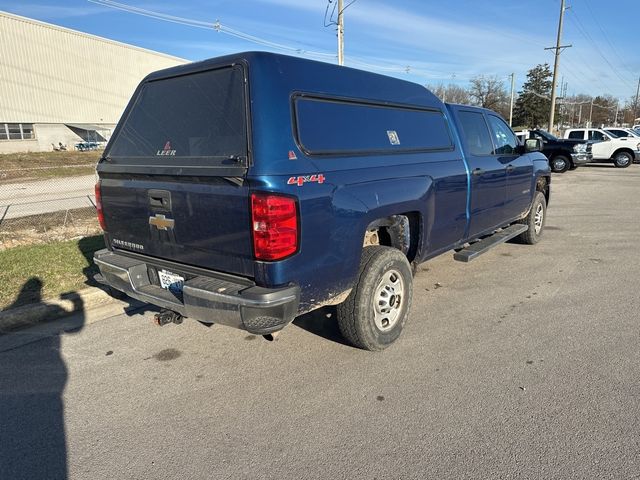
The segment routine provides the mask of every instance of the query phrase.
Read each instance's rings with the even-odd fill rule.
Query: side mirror
[[[527,139],[525,142],[525,152],[527,153],[534,152],[538,152],[542,150],[543,149],[542,142],[540,139]]]

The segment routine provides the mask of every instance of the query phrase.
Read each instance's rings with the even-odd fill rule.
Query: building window
[[[35,138],[33,124],[5,123],[0,123],[0,140],[30,140]]]

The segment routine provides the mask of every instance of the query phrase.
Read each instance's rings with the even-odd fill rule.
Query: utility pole
[[[635,121],[637,117],[637,113],[638,99],[640,91],[640,76],[638,80],[638,85],[635,98],[633,114],[634,118],[632,119],[632,123],[635,123]]]
[[[582,115],[582,104],[579,105],[578,120],[578,127],[582,126],[581,125]]]
[[[614,127],[617,127],[618,120],[619,108],[619,101],[617,101],[616,106],[615,116],[614,121]]]
[[[338,48],[338,64],[342,66],[344,63],[344,29],[343,0],[338,0],[338,11],[337,26]]]
[[[515,86],[515,73],[510,74],[511,80],[511,88],[510,107],[509,122],[509,126],[514,126],[512,125],[513,117],[514,100]]]
[[[594,99],[592,98],[590,103],[590,107],[589,120],[587,128],[591,128],[592,124],[592,116],[594,101]]]
[[[561,0],[561,4],[556,46],[545,48],[545,50],[555,50],[555,57],[552,83],[551,102],[551,109],[549,117],[549,132],[552,132],[554,121],[556,98],[556,88],[559,65],[559,59],[561,51],[572,46],[572,45],[561,46],[561,42],[564,13],[566,9],[565,6],[565,0]]]

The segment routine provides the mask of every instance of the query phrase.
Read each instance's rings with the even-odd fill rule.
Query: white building
[[[50,151],[61,142],[71,150],[78,142],[107,140],[137,85],[144,76],[153,71],[185,63],[186,60],[0,11],[0,153],[32,151]]]

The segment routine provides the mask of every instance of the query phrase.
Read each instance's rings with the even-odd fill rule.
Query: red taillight
[[[254,193],[251,197],[252,219],[252,229],[255,255],[256,259],[272,261],[281,259],[295,253],[298,247],[298,217],[295,199],[274,194]]]
[[[104,215],[102,207],[101,190],[100,186],[100,182],[97,182],[95,186],[95,201],[98,219],[100,226],[103,230],[106,230],[105,225]]]

